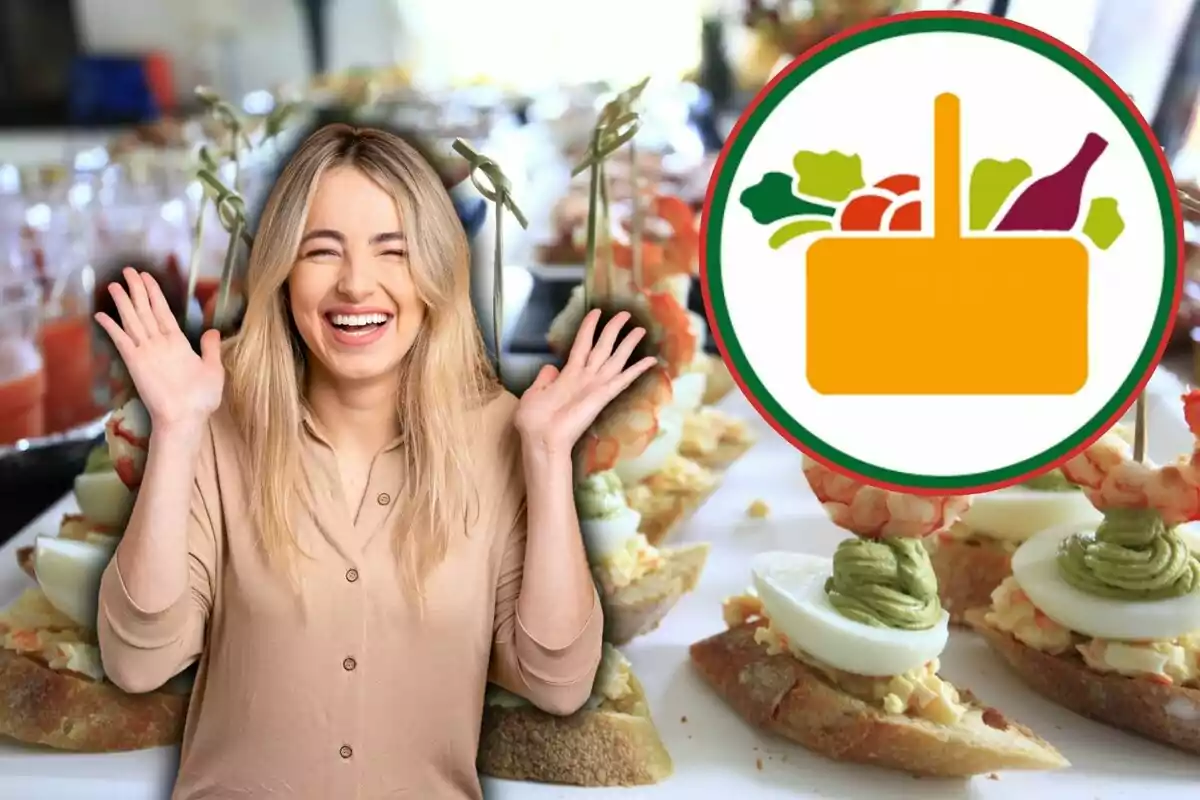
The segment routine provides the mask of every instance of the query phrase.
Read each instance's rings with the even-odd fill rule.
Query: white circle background
[[[789,92],[756,133],[736,169],[722,222],[721,285],[733,330],[756,375],[779,404],[814,436],[848,455],[878,467],[920,475],[953,476],[1005,468],[1058,445],[1098,413],[1127,378],[1149,336],[1162,289],[1164,244],[1160,211],[1152,180],[1132,138],[1105,103],[1067,70],[1044,57],[1010,43],[974,34],[935,32],[901,36],[865,46],[821,68]],[[956,93],[961,101],[963,212],[971,169],[981,158],[1023,159],[1033,168],[1033,180],[1062,168],[1076,153],[1087,133],[1096,132],[1110,143],[1087,177],[1076,231],[1082,224],[1092,197],[1116,197],[1126,230],[1108,252],[1089,246],[1089,377],[1084,388],[1073,396],[845,396],[817,394],[806,380],[806,249],[812,237],[795,240],[773,251],[767,241],[775,226],[758,225],[738,199],[768,171],[791,173],[791,157],[799,150],[860,154],[867,186],[897,172],[921,175],[926,233],[931,219],[933,99],[942,92]],[[886,358],[884,341],[876,353],[865,353],[859,368],[870,371],[872,358]],[[947,336],[971,336],[971,330],[947,330]]]

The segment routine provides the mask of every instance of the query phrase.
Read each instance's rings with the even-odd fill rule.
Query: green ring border
[[[1172,179],[1164,171],[1157,145],[1147,135],[1144,126],[1101,76],[1063,45],[1021,28],[966,16],[921,14],[889,20],[835,41],[790,69],[768,88],[741,121],[713,181],[707,218],[719,224],[706,226],[704,288],[726,355],[747,392],[771,422],[821,459],[879,484],[922,490],[976,490],[985,486],[1009,484],[1064,460],[1095,437],[1133,401],[1158,364],[1162,348],[1174,322],[1174,303],[1180,276],[1180,231],[1173,198]],[[879,467],[842,452],[812,434],[777,402],[756,374],[737,340],[724,296],[721,259],[722,230],[734,177],[754,136],[781,102],[803,81],[838,58],[869,45],[906,35],[947,32],[978,35],[1011,43],[1037,53],[1078,78],[1110,108],[1133,139],[1151,175],[1164,225],[1164,279],[1151,334],[1133,369],[1112,398],[1090,420],[1057,445],[1014,464],[982,472],[953,476],[928,476]]]

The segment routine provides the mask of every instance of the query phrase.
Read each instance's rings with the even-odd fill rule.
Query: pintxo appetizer
[[[587,551],[603,602],[606,640],[618,646],[655,629],[683,595],[695,588],[708,556],[709,544],[703,543],[674,547],[655,548],[640,531],[642,515],[629,505],[621,478],[612,468],[614,454],[619,453],[622,443],[618,438],[605,441],[591,439],[586,450],[588,459],[583,466],[586,475],[577,485],[576,502]],[[612,436],[610,426],[601,433]],[[622,419],[627,423],[636,414]]]
[[[927,540],[938,581],[943,607],[950,613],[952,624],[965,624],[965,615],[970,609],[990,607],[992,593],[1011,572],[1011,557],[1018,547],[1039,531],[1059,525],[1099,523],[1101,516],[1078,485],[1067,479],[1061,469],[1055,469],[1013,487],[975,496],[970,508],[958,523]],[[1132,430],[1118,425],[1104,435],[1131,441]]]
[[[856,535],[840,544],[832,559],[796,553],[764,553],[753,561],[754,593],[729,599],[724,610],[729,630],[692,645],[691,658],[698,671],[745,720],[835,760],[872,764],[920,775],[968,776],[1008,769],[1052,769],[1068,763],[1052,745],[938,676],[938,659],[948,640],[948,615],[940,606],[935,575],[921,539],[952,525],[969,505],[968,498],[911,496],[862,485],[806,458],[804,470],[811,487],[835,523]]]
[[[38,588],[27,590],[12,606],[0,612],[0,693],[6,701],[0,715],[0,733],[22,741],[65,750],[99,752],[130,750],[178,743],[182,737],[191,679],[185,672],[157,691],[134,695],[118,689],[104,674],[96,634],[99,583],[127,522],[144,470],[150,436],[150,419],[142,403],[128,391],[114,399],[116,407],[105,424],[105,446],[92,453],[74,488],[81,514],[64,516],[58,537],[38,537],[33,548],[22,548],[16,556],[23,570],[37,581]],[[217,161],[204,148],[197,174],[230,236],[223,272],[217,291],[216,326],[228,318],[235,251],[250,242],[242,197],[221,183]],[[231,142],[228,157],[235,159],[248,142],[232,108],[205,89],[196,92],[215,118],[223,119]],[[199,256],[190,263],[187,300],[180,312],[185,319],[197,281]]]
[[[23,742],[64,750],[91,752],[108,752],[139,749],[177,743],[181,739],[190,688],[187,679],[176,680],[157,692],[129,696],[106,679],[96,637],[97,599],[100,576],[112,556],[132,506],[133,495],[118,476],[105,447],[91,454],[84,472],[76,479],[75,494],[82,513],[64,516],[58,537],[39,536],[34,546],[19,550],[17,557],[22,569],[38,582],[0,613],[0,695],[5,699],[0,714],[0,733]]]
[[[493,777],[589,787],[646,785],[660,782],[671,776],[674,768],[649,711],[643,688],[632,671],[630,663],[618,650],[606,644],[591,697],[579,712],[564,718],[545,713],[513,694],[489,684],[485,702],[477,766],[480,772]]]
[[[1145,462],[1118,436],[1105,436],[1061,468],[1065,477],[1079,485],[1103,517],[1099,522],[1058,525],[1038,533],[1021,546],[1012,557],[1012,574],[994,591],[991,610],[977,609],[967,615],[970,622],[1030,687],[1052,701],[1082,715],[1191,753],[1200,754],[1200,561],[1195,552],[1195,539],[1178,526],[1200,519],[1200,449],[1172,465],[1158,467]],[[1193,391],[1183,397],[1185,417],[1192,434],[1200,439],[1200,392]]]

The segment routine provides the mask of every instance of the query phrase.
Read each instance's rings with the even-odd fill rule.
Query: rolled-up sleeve
[[[517,525],[509,532],[502,557],[496,600],[494,642],[489,680],[526,699],[539,708],[552,714],[567,715],[579,709],[590,695],[602,653],[603,617],[599,598],[593,587],[591,611],[582,627],[566,644],[555,647],[547,646],[532,635],[521,622],[517,602],[520,595],[525,553],[524,515],[520,514]]]
[[[215,592],[215,571],[222,524],[213,435],[210,427],[205,437],[192,494],[188,525],[189,575],[188,586],[176,601],[161,611],[149,612],[139,607],[129,595],[116,558],[111,560],[102,577],[99,598],[98,635],[103,666],[109,679],[127,691],[137,693],[155,690],[196,661],[203,650],[207,625]]]

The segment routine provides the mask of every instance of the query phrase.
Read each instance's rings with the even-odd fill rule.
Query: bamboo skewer
[[[456,139],[451,147],[468,162],[470,167],[469,176],[477,191],[487,200],[495,204],[493,315],[493,330],[497,377],[502,380],[502,340],[504,303],[503,286],[503,213],[506,208],[522,228],[528,228],[528,220],[512,198],[511,183],[494,160],[476,151],[469,143],[462,139]],[[480,175],[487,179],[488,186],[481,181]]]
[[[1134,459],[1139,462],[1145,462],[1148,433],[1148,412],[1144,391],[1137,399],[1135,409],[1134,452]]]
[[[585,273],[583,286],[585,308],[590,308],[594,299],[594,277],[599,216],[601,210],[607,212],[607,193],[604,189],[603,162],[632,140],[640,127],[640,117],[630,109],[649,82],[648,78],[620,93],[601,110],[587,151],[570,175],[574,178],[586,170],[591,170],[590,178]]]

